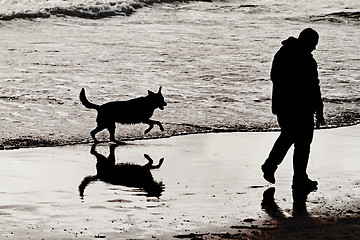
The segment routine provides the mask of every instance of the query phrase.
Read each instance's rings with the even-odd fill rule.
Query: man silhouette
[[[290,147],[294,144],[293,163],[293,170],[294,172],[292,189],[298,189],[315,190],[318,183],[309,179],[306,171],[308,163],[311,142],[312,142],[314,130],[314,114],[316,114],[316,125],[325,124],[323,113],[323,106],[320,89],[317,68],[317,64],[311,53],[315,49],[319,39],[318,33],[314,29],[307,28],[300,33],[298,38],[290,37],[282,42],[282,46],[278,52],[274,56],[271,72],[271,79],[273,83],[272,102],[272,111],[277,117],[281,132],[264,164],[261,167],[265,179],[271,183],[275,183],[275,179],[274,175],[278,165],[281,163]]]

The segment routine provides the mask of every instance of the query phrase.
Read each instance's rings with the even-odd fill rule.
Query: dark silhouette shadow
[[[276,220],[287,220],[287,218],[284,214],[282,210],[276,203],[274,197],[275,191],[275,187],[271,187],[264,191],[263,195],[263,199],[261,205],[263,210],[271,217]],[[293,206],[292,217],[295,218],[300,217],[309,216],[307,212],[306,205],[307,196],[312,191],[294,190],[292,192],[293,202]]]
[[[317,220],[309,215],[306,208],[306,202],[308,194],[312,191],[294,190],[292,192],[293,202],[292,217],[287,217],[282,209],[278,205],[275,201],[274,197],[275,191],[275,187],[271,187],[264,191],[263,195],[263,199],[261,205],[262,209],[273,219],[275,220],[277,225],[279,229],[277,229],[279,236],[280,236],[286,232],[289,232],[293,234],[297,234],[301,237]]]
[[[99,132],[105,129],[109,130],[110,136],[110,140],[115,143],[122,144],[115,139],[115,133],[116,123],[127,124],[131,124],[144,123],[150,126],[145,130],[145,134],[149,132],[153,127],[154,124],[158,125],[161,131],[165,131],[162,125],[159,121],[157,121],[150,119],[156,109],[164,110],[164,108],[167,104],[164,100],[164,98],[161,92],[162,87],[160,87],[157,93],[155,93],[149,90],[147,96],[128,100],[129,101],[115,101],[106,103],[102,105],[98,105],[90,102],[86,97],[84,87],[81,91],[79,96],[82,103],[86,108],[94,109],[98,112],[96,120],[97,122],[97,127],[91,131],[91,136],[96,143],[97,141],[95,135]]]
[[[250,239],[288,239],[295,240],[318,239],[355,239],[359,232],[359,214],[342,215],[345,211],[340,208],[334,212],[329,210],[330,211],[324,213],[314,210],[313,215],[308,212],[306,205],[308,195],[311,191],[292,190],[293,203],[292,216],[288,216],[276,203],[274,198],[275,188],[271,187],[264,191],[261,206],[264,211],[275,221],[273,227],[269,227],[260,235]],[[267,226],[270,224],[267,221]]]
[[[275,183],[275,173],[291,146],[294,145],[293,162],[293,168],[294,172],[293,181],[293,187],[308,190],[314,190],[318,183],[309,179],[306,171],[309,159],[310,147],[313,139],[314,129],[314,115],[316,115],[316,127],[325,124],[321,94],[316,60],[313,58],[312,51],[315,50],[319,39],[319,34],[314,30],[310,28],[306,28],[300,33],[298,38],[290,37],[282,42],[282,46],[275,55],[273,61],[270,76],[273,83],[272,100],[272,111],[277,117],[281,132],[267,158],[265,162],[261,167],[264,174],[264,179],[271,183]]]
[[[285,220],[286,218],[282,210],[277,204],[274,199],[275,189],[274,187],[271,187],[264,191],[263,195],[263,199],[261,205],[262,209],[272,218],[275,220]]]
[[[116,164],[115,151],[117,145],[113,144],[109,146],[110,150],[108,158],[101,154],[96,151],[96,144],[93,144],[90,153],[96,157],[97,161],[96,165],[97,173],[95,176],[88,176],[84,178],[79,186],[79,192],[81,197],[83,198],[85,189],[91,182],[98,181],[102,181],[111,184],[116,185],[120,185],[128,187],[132,187],[140,189],[146,192],[145,196],[152,197],[160,197],[164,189],[164,184],[161,182],[157,182],[154,180],[150,170],[160,168],[164,160],[165,159],[161,158],[158,165],[153,165],[153,160],[146,154],[143,155],[148,161],[148,163],[144,165],[140,165],[128,163],[120,163]]]

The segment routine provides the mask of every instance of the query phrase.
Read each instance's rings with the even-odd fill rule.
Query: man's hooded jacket
[[[272,110],[273,114],[291,114],[296,115],[320,113],[322,114],[323,109],[317,69],[317,64],[311,53],[302,47],[297,38],[291,37],[283,41],[280,50],[275,54],[271,71],[271,79],[273,83]]]

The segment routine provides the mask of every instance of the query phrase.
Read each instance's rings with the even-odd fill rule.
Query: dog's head
[[[152,99],[154,102],[156,108],[157,106],[160,110],[164,110],[164,108],[167,104],[164,100],[164,98],[161,92],[162,87],[159,87],[159,89],[157,93],[151,92],[153,91],[148,90],[148,94]]]

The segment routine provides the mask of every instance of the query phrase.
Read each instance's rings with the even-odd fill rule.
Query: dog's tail
[[[86,108],[95,109],[97,110],[99,107],[99,105],[94,104],[88,101],[88,99],[87,99],[85,94],[85,90],[83,87],[82,89],[79,96],[80,100],[82,103]]]
[[[84,192],[86,187],[92,182],[98,180],[98,177],[96,176],[88,176],[84,178],[78,188],[79,190],[79,194],[82,199],[84,196]]]

